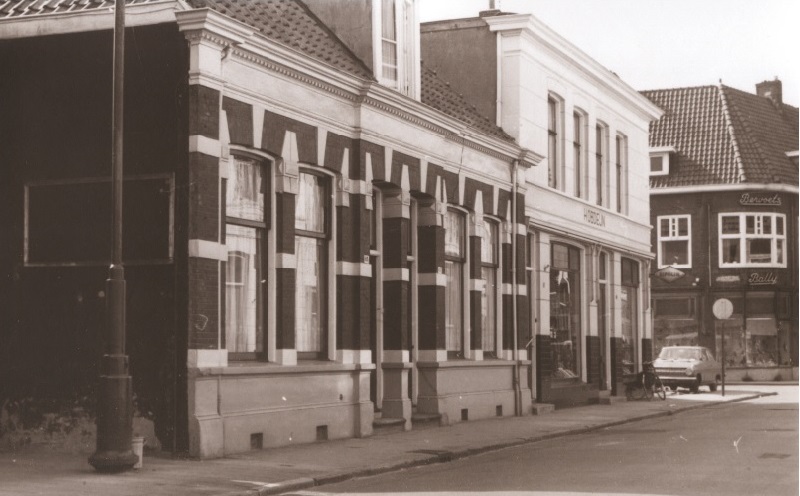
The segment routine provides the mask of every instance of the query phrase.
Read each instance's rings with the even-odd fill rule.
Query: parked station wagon
[[[664,385],[674,390],[678,387],[687,387],[695,394],[701,385],[708,385],[711,392],[716,391],[722,377],[720,364],[716,361],[712,353],[708,348],[697,346],[672,346],[663,348],[654,363],[656,371]]]

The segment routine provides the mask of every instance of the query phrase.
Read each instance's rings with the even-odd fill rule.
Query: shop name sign
[[[757,206],[761,205],[770,206],[778,206],[782,205],[782,200],[778,194],[773,195],[765,194],[759,195],[757,194],[743,193],[739,201],[740,204],[746,206]]]
[[[685,273],[675,268],[669,266],[658,270],[654,274],[659,278],[665,281],[670,283],[675,281],[675,280],[679,279],[685,275]]]
[[[584,219],[587,223],[601,227],[605,227],[605,217],[604,213],[588,208],[584,208]]]
[[[777,284],[777,276],[774,272],[763,273],[755,272],[750,274],[748,281],[749,285],[773,285]]]

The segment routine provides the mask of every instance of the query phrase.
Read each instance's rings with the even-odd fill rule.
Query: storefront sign
[[[778,206],[782,205],[782,200],[778,194],[771,195],[767,194],[757,194],[743,193],[740,199],[739,204],[747,206],[757,206],[761,205],[768,206]]]
[[[764,273],[755,272],[750,274],[748,281],[749,285],[776,285],[778,279],[776,274],[772,272]]]
[[[584,208],[584,219],[587,223],[603,227],[605,227],[605,217],[604,213],[588,208]]]
[[[685,273],[675,268],[671,267],[665,267],[655,272],[655,276],[665,281],[670,283],[683,277]]]
[[[717,282],[730,283],[737,283],[741,281],[741,277],[738,275],[723,275],[715,277]]]

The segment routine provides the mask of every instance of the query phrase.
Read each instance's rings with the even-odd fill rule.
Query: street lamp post
[[[139,460],[131,449],[133,409],[132,404],[132,379],[128,371],[128,358],[125,351],[125,282],[122,261],[122,208],[123,164],[123,101],[125,0],[115,0],[113,75],[113,103],[112,200],[113,204],[112,231],[112,260],[106,285],[107,340],[106,351],[102,359],[97,398],[97,437],[95,453],[89,457],[89,463],[99,471],[110,472],[128,470]]]

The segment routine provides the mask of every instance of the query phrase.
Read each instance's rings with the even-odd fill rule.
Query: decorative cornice
[[[713,193],[733,191],[762,191],[783,192],[797,195],[800,190],[798,186],[785,184],[769,184],[747,183],[740,183],[738,184],[708,185],[702,185],[650,188],[650,195],[688,194]]]

